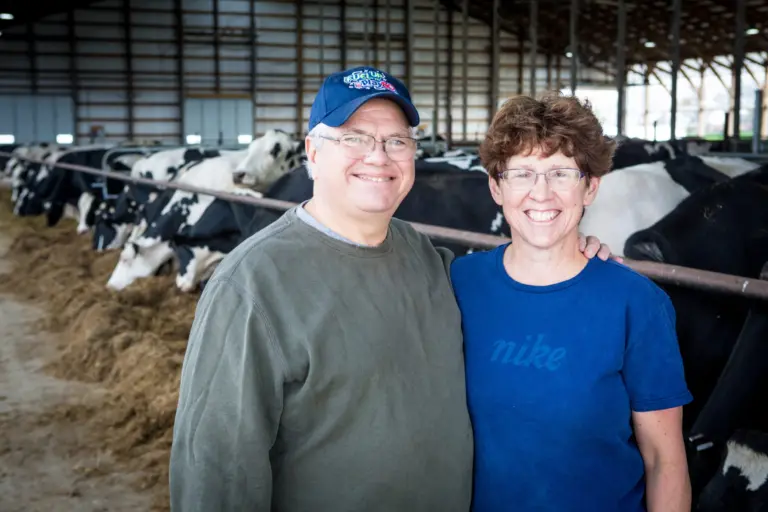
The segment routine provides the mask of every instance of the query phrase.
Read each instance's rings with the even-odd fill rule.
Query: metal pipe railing
[[[768,281],[757,279],[667,264],[646,261],[632,260],[624,258],[624,264],[636,271],[654,280],[664,283],[707,291],[731,294],[753,299],[768,299]],[[292,208],[296,203],[263,197],[260,198],[207,189],[179,182],[166,182],[131,176],[113,171],[101,170],[73,164],[57,163],[56,167],[98,176],[103,176],[130,183],[146,185],[160,189],[172,189],[207,195],[229,201],[283,211]],[[490,249],[511,240],[508,238],[432,225],[410,222],[416,230],[436,240],[461,244],[480,249]],[[24,157],[23,160],[35,163],[43,163],[38,160]],[[11,154],[0,152],[0,156],[9,156]]]

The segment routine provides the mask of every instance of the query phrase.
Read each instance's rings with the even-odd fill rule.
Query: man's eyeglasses
[[[376,142],[382,142],[384,146],[384,150],[390,159],[394,161],[405,161],[414,158],[417,148],[417,141],[409,137],[391,137],[383,140],[379,140],[370,135],[355,133],[347,133],[338,138],[334,138],[323,135],[319,135],[320,138],[338,143],[346,152],[350,156],[354,158],[364,158],[374,150]]]
[[[553,191],[569,191],[575,188],[585,175],[580,170],[571,168],[555,168],[543,173],[539,173],[526,169],[506,169],[500,173],[500,177],[506,186],[512,190],[530,190],[535,185],[538,175],[545,175],[546,182]]]

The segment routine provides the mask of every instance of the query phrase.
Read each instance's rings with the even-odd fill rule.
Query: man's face
[[[328,129],[323,135],[334,138],[347,134],[364,134],[372,136],[378,140],[373,148],[365,157],[351,156],[351,151],[342,144],[322,139],[316,141],[308,139],[307,156],[313,164],[314,197],[333,207],[356,217],[362,214],[385,214],[391,217],[413,185],[415,173],[415,160],[409,157],[403,161],[393,161],[386,153],[380,141],[392,137],[410,137],[409,125],[403,112],[398,105],[388,100],[378,98],[365,102],[341,127]]]

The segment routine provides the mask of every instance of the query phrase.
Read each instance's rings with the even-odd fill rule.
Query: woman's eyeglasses
[[[540,174],[544,176],[549,187],[554,191],[569,191],[575,188],[585,175],[580,170],[571,168],[555,168],[543,173],[538,173],[534,171],[526,169],[506,169],[500,173],[500,178],[509,189],[514,190],[530,190],[536,183],[537,178]]]

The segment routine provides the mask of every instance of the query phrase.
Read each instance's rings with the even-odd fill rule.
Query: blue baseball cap
[[[310,113],[308,130],[311,130],[321,122],[329,126],[338,127],[345,123],[359,107],[369,100],[375,98],[385,98],[396,102],[403,110],[411,126],[416,127],[420,121],[418,112],[412,103],[410,95],[406,87],[401,81],[389,74],[369,66],[360,66],[329,75],[322,84],[314,100]]]

